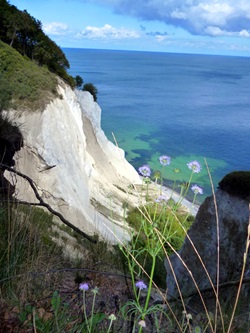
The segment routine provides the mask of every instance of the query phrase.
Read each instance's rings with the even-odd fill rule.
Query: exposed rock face
[[[124,158],[124,151],[117,147],[108,140],[100,127],[101,109],[88,92],[73,92],[71,88],[60,82],[59,91],[61,97],[54,100],[41,112],[32,112],[24,110],[7,112],[19,124],[24,138],[24,147],[16,157],[16,169],[32,178],[41,191],[42,198],[78,228],[91,235],[97,232],[105,238],[111,241],[115,241],[114,232],[121,238],[128,238],[123,226],[123,222],[119,221],[119,216],[123,216],[122,202],[135,202],[136,198],[128,194],[130,184],[139,183],[140,179],[136,171]],[[36,201],[33,194],[28,185],[24,180],[18,178],[16,186],[18,198],[24,200],[32,202]],[[110,222],[109,217],[111,212],[117,223]]]
[[[246,247],[249,219],[249,203],[248,201],[221,190],[216,191],[216,201],[218,209],[219,233],[219,252],[220,256],[219,271],[220,275],[219,282],[221,283],[239,279],[243,263],[243,257]],[[189,231],[188,235],[195,246],[214,284],[216,284],[217,272],[217,250],[218,240],[215,205],[213,196],[207,198],[201,206],[196,217],[195,221]],[[185,263],[195,279],[200,289],[209,288],[211,286],[203,267],[187,236],[179,254]],[[183,296],[196,291],[195,286],[187,270],[181,262],[177,255],[173,255],[170,259]],[[179,295],[173,275],[168,262],[166,260],[168,297],[178,297]],[[246,274],[250,268],[250,260],[248,255]]]
[[[249,200],[250,198],[250,171],[234,171],[234,172],[227,174],[218,184],[220,189],[229,193],[230,194],[237,196],[243,199]]]
[[[9,182],[4,176],[4,173],[6,169],[5,165],[12,168],[15,164],[14,157],[15,153],[21,149],[23,142],[22,135],[18,127],[9,123],[5,118],[0,115],[0,164],[1,162],[0,171],[0,200],[7,200],[7,198],[12,196],[15,190],[14,185]]]

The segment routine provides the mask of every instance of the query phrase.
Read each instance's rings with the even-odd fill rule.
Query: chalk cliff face
[[[100,126],[101,109],[88,92],[72,91],[72,89],[61,82],[58,88],[61,97],[54,100],[41,112],[34,112],[22,110],[8,112],[10,118],[19,124],[24,138],[24,146],[15,157],[16,163],[16,169],[32,178],[37,185],[44,200],[73,224],[90,235],[97,232],[102,236],[112,242],[116,240],[114,233],[121,238],[128,238],[121,216],[124,212],[122,207],[125,202],[136,204],[137,197],[129,193],[129,185],[139,183],[140,179],[136,171],[126,160],[124,156],[124,151],[117,147],[107,139]],[[36,202],[34,195],[25,181],[18,178],[16,185],[16,193],[19,199]],[[112,222],[108,219],[112,214]]]

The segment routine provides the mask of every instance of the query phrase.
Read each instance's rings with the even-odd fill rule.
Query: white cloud
[[[134,1],[128,0],[77,0],[80,1],[98,3],[103,5],[107,5],[113,8],[114,12],[119,14],[137,17],[139,19],[161,21],[171,25],[180,27],[188,31],[193,34],[200,35],[210,35],[214,36],[219,33],[226,35],[231,34],[245,37],[249,37],[247,33],[243,33],[250,31],[250,0],[174,0],[170,1],[162,0],[138,0]],[[219,30],[215,31],[217,27]]]
[[[215,36],[232,36],[232,33],[226,31],[219,28],[220,27],[212,26],[208,26],[205,31],[208,35]]]
[[[168,36],[160,35],[156,35],[156,37],[155,38],[158,43],[161,43],[170,37]]]
[[[244,29],[238,32],[232,32],[220,29],[221,28],[215,27],[209,26],[208,28],[207,26],[206,33],[207,31],[208,35],[215,36],[223,36],[240,37],[245,37],[249,38],[250,36],[250,31]]]
[[[69,28],[66,24],[58,22],[50,22],[52,23],[47,23],[43,25],[43,29],[46,34],[50,35],[59,36],[67,34],[69,30]]]
[[[244,29],[239,32],[239,36],[246,37],[250,37],[250,31]]]
[[[119,28],[112,27],[111,25],[107,24],[106,23],[103,27],[99,27],[87,26],[82,32],[77,34],[77,38],[99,39],[105,40],[132,39],[139,38],[140,34],[136,31],[124,28],[123,27]]]

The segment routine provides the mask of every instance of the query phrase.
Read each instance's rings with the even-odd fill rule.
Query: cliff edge
[[[137,203],[137,196],[130,192],[130,185],[140,183],[139,173],[125,160],[124,151],[117,147],[107,139],[100,126],[101,110],[99,106],[93,99],[92,95],[88,92],[74,91],[60,80],[58,88],[59,97],[50,102],[43,111],[14,110],[8,111],[8,117],[20,127],[24,140],[22,149],[15,155],[16,169],[33,179],[39,189],[39,193],[44,200],[73,224],[86,233],[92,235],[97,233],[103,238],[111,242],[117,242],[117,238],[122,239],[129,239],[123,217],[126,204],[133,205]],[[21,200],[32,202],[38,202],[25,179],[18,178],[16,182],[16,197]]]

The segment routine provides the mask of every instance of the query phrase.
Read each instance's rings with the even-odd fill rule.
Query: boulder
[[[242,271],[244,254],[246,250],[246,242],[249,241],[249,201],[240,197],[218,189],[215,195],[215,200],[213,196],[206,198],[204,202],[199,209],[195,220],[186,237],[183,245],[179,252],[173,255],[166,261],[168,298],[179,297],[179,293],[176,284],[175,278],[177,279],[182,295],[189,295],[197,291],[196,287],[190,275],[192,275],[196,282],[199,289],[204,290],[211,287],[211,283],[204,268],[205,266],[213,284],[216,285],[217,277],[217,273],[219,270],[219,283],[221,284],[239,280]],[[250,272],[249,253],[248,252],[245,274],[246,278]],[[219,263],[217,259],[218,253],[219,249]],[[248,293],[250,288],[248,283]]]

